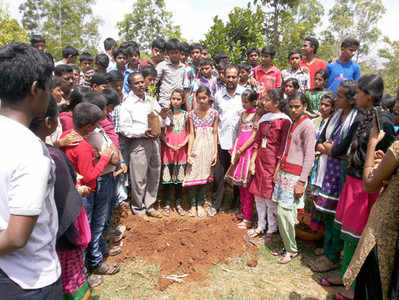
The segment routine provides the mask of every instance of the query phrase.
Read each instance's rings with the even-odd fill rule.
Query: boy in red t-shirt
[[[252,81],[251,84],[257,86],[257,92],[263,96],[267,91],[273,88],[277,88],[281,86],[281,71],[277,67],[273,65],[273,60],[275,56],[276,52],[275,48],[272,46],[267,46],[262,49],[261,54],[261,65],[253,69],[253,74],[255,81]]]
[[[312,37],[307,37],[304,42],[302,49],[303,55],[304,57],[301,63],[300,62],[300,67],[305,68],[309,70],[310,82],[310,90],[314,89],[314,77],[317,71],[321,70],[326,70],[326,66],[327,66],[326,62],[316,57],[317,50],[319,46],[319,43],[317,39]]]
[[[69,134],[72,131],[83,138],[76,146],[67,147],[62,149],[70,161],[75,171],[82,176],[81,184],[90,187],[91,191],[90,195],[82,200],[85,208],[92,231],[92,239],[87,249],[87,263],[90,273],[103,275],[108,274],[116,274],[119,270],[119,264],[107,264],[103,263],[102,249],[104,245],[101,245],[102,235],[102,230],[99,235],[95,233],[99,223],[103,223],[106,216],[107,203],[98,203],[94,200],[97,181],[108,164],[112,155],[113,151],[110,147],[106,147],[102,152],[97,164],[93,163],[96,157],[96,153],[85,137],[96,129],[97,124],[103,117],[103,111],[94,104],[84,102],[77,105],[73,111],[73,118],[74,128],[64,132],[62,136]],[[91,279],[96,277],[89,277],[89,284]]]

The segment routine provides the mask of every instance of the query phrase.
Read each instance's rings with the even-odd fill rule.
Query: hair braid
[[[358,153],[357,149],[359,145],[359,139],[366,133],[370,123],[372,123],[373,119],[373,114],[371,109],[367,111],[365,119],[359,125],[356,131],[354,139],[350,147],[349,156],[349,166],[355,164],[359,165],[363,163],[363,162],[359,156],[359,151]]]

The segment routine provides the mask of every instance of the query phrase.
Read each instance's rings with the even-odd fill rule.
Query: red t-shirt
[[[261,65],[256,67],[253,69],[254,77],[258,82],[263,83],[263,91],[260,93],[263,95],[265,94],[267,90],[269,90],[273,88],[277,88],[281,86],[281,72],[278,68],[273,65],[271,69],[267,72],[263,70]]]
[[[321,59],[317,58],[314,58],[313,62],[310,64],[307,63],[305,59],[304,58],[300,64],[301,67],[305,67],[309,69],[310,83],[310,89],[313,89],[314,87],[314,77],[316,72],[321,69],[326,70],[326,66],[327,66],[326,62]]]
[[[97,155],[92,147],[85,138],[77,145],[72,147],[68,147],[61,149],[66,155],[70,161],[75,171],[83,177],[81,180],[81,184],[87,186],[91,188],[91,192],[94,192],[96,187],[96,181],[103,171],[107,165],[110,159],[109,157],[101,156],[97,164],[93,163]],[[70,133],[73,129],[65,131],[62,135],[61,138]]]

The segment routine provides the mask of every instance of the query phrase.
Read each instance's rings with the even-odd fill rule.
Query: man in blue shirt
[[[339,58],[333,63],[327,65],[327,70],[329,77],[327,83],[327,88],[337,93],[338,87],[341,82],[345,80],[357,80],[361,77],[361,73],[360,66],[352,60],[353,55],[354,56],[360,45],[359,41],[355,39],[351,38],[346,38],[341,44],[341,53]]]

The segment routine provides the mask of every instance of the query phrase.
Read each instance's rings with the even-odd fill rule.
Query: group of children
[[[80,68],[75,65],[79,53],[74,47],[65,47],[62,52],[63,59],[55,64],[52,94],[46,113],[32,122],[31,129],[43,140],[52,145],[48,149],[56,165],[55,200],[63,230],[57,238],[57,250],[62,269],[63,293],[71,299],[86,299],[88,288],[100,285],[103,276],[119,272],[119,264],[104,263],[105,256],[120,254],[124,226],[111,226],[111,219],[115,209],[129,207],[137,214],[146,213],[152,217],[170,216],[173,191],[176,212],[181,216],[213,217],[217,211],[211,207],[207,212],[204,206],[210,184],[214,179],[214,169],[220,158],[220,131],[227,121],[220,117],[220,97],[240,97],[239,114],[235,125],[228,119],[228,131],[233,141],[230,165],[225,174],[225,181],[238,188],[241,205],[238,227],[247,231],[249,238],[261,237],[268,243],[278,231],[284,247],[272,251],[280,264],[287,264],[299,254],[295,233],[298,212],[303,211],[306,195],[311,195],[314,205],[312,228],[325,231],[324,248],[318,250],[322,256],[310,266],[315,273],[336,269],[343,249],[342,278],[348,267],[379,191],[367,193],[362,184],[362,179],[373,116],[374,107],[379,105],[383,90],[382,79],[377,75],[360,77],[360,67],[351,59],[359,47],[359,42],[349,38],[342,42],[340,57],[330,65],[317,58],[318,41],[311,37],[305,39],[302,51],[292,51],[288,57],[291,68],[281,71],[272,63],[276,52],[273,46],[266,46],[261,51],[254,46],[247,50],[247,61],[237,67],[229,65],[227,54],[219,53],[212,62],[203,46],[196,43],[189,45],[176,39],[152,41],[151,58],[141,62],[139,45],[131,41],[119,45],[110,37],[103,42],[106,53],[92,57],[88,52],[80,55]],[[382,112],[381,123],[385,136],[376,143],[376,150],[386,152],[394,137],[393,123],[389,112]],[[162,214],[154,209],[159,182],[165,191]],[[342,285],[342,279],[328,278],[319,281],[322,286]],[[34,35],[31,45],[44,52],[44,39]],[[183,203],[183,189],[187,189],[191,206],[187,212]],[[353,292],[337,293],[337,299],[353,299]],[[255,203],[258,225],[253,226],[253,207]],[[131,200],[126,189],[131,186]],[[225,102],[233,108],[233,102]]]

